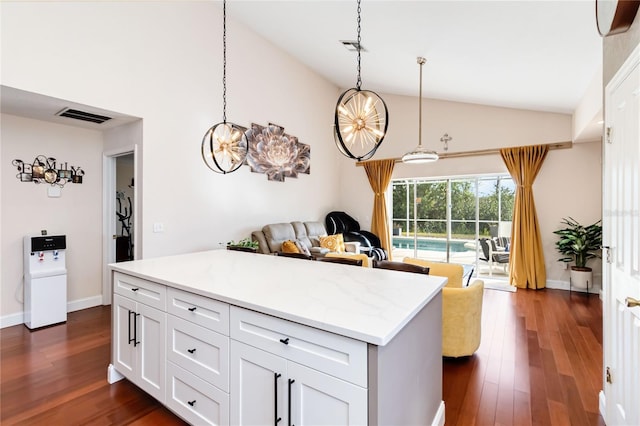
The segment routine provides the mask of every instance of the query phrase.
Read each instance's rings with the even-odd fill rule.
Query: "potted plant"
[[[564,256],[557,260],[568,263],[575,262],[571,267],[571,285],[580,288],[588,288],[589,283],[592,283],[592,269],[586,266],[587,262],[593,258],[601,258],[600,252],[602,243],[602,228],[600,220],[593,224],[585,227],[572,218],[563,218],[562,222],[566,227],[553,232],[560,237],[556,244],[557,250]]]
[[[227,249],[238,249],[242,251],[247,251],[256,252],[260,244],[256,241],[254,241],[250,238],[245,238],[237,242],[233,240],[227,242]]]

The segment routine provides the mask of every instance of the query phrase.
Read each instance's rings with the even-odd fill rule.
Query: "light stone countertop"
[[[222,249],[202,252],[118,263],[109,265],[112,270],[120,272],[205,296],[234,305],[381,346],[385,345],[446,285],[446,278],[410,273],[385,270],[226,250]]]

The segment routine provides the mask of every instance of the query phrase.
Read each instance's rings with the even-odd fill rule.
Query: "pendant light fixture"
[[[226,114],[226,0],[223,0],[223,77],[222,81],[223,85],[223,121],[211,127],[204,135],[201,148],[203,160],[210,169],[217,173],[226,174],[236,171],[244,162],[246,158],[248,145],[245,134],[246,128],[227,121]]]
[[[357,0],[357,78],[356,87],[346,90],[339,98],[336,106],[334,122],[334,136],[335,142],[340,152],[347,157],[360,161],[369,159],[373,156],[385,137],[388,125],[388,114],[385,102],[374,92],[361,89],[361,1]]]
[[[419,103],[419,115],[418,138],[418,146],[412,151],[405,154],[402,158],[402,163],[415,164],[433,162],[437,161],[439,158],[438,154],[434,151],[429,150],[423,147],[421,142],[422,134],[422,102],[423,104],[422,96],[422,72],[423,66],[426,61],[425,57],[418,57],[417,62],[420,67],[420,76],[419,95],[418,99]]]

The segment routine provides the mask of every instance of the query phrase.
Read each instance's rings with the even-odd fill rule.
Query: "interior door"
[[[605,376],[604,391],[606,399],[605,421],[609,424],[622,425],[640,425],[640,307],[628,307],[627,298],[640,299],[640,131],[640,47],[639,45],[607,87],[605,93],[605,114],[606,118],[604,143],[603,204],[603,245],[610,248],[605,250],[605,260],[603,264],[603,276],[605,293],[604,312],[604,358]]]

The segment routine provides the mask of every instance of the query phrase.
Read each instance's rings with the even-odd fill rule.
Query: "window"
[[[394,258],[417,257],[435,261],[451,262],[475,265],[481,276],[486,272],[486,265],[478,263],[478,238],[510,237],[515,191],[515,185],[509,175],[474,176],[473,177],[421,179],[399,179],[392,182],[393,199],[392,204],[392,241]]]

